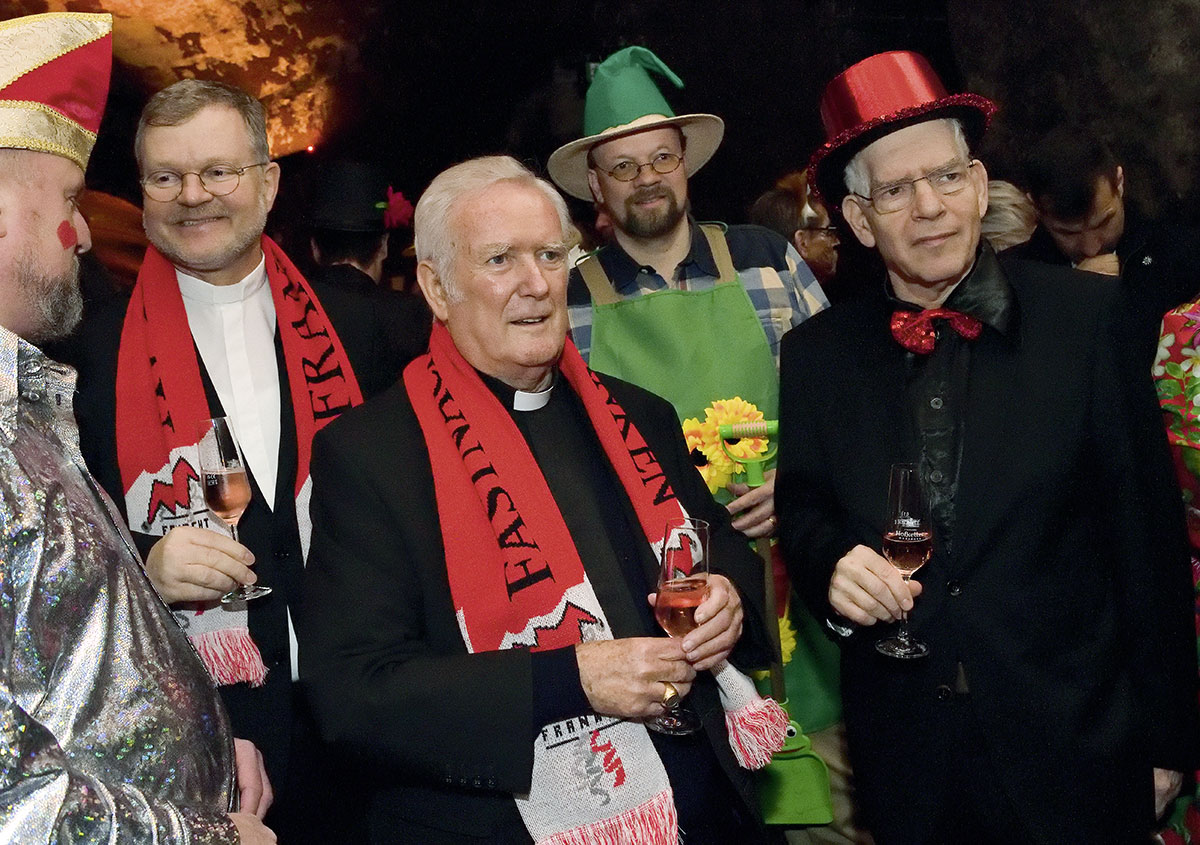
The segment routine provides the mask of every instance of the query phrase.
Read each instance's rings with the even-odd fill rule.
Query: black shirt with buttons
[[[964,338],[945,319],[935,318],[936,343],[934,351],[927,355],[905,352],[907,419],[905,438],[907,454],[915,457],[928,496],[933,523],[934,559],[942,562],[941,571],[952,572],[955,522],[955,504],[965,426],[964,411],[969,396],[971,360],[975,341]],[[995,331],[1009,337],[1017,330],[1017,311],[1014,296],[989,246],[983,244],[971,271],[954,289],[941,307],[973,316],[984,324],[984,331]],[[939,701],[947,702],[969,690],[963,666],[959,663],[953,684],[938,685],[934,693]],[[961,596],[964,586],[958,579],[949,579],[944,586],[951,598]],[[899,300],[889,291],[889,296],[898,309],[920,310],[919,306]]]
[[[934,527],[935,555],[953,554],[954,526],[954,506],[965,423],[963,411],[970,387],[969,378],[973,341],[961,337],[945,319],[934,318],[937,339],[934,351],[927,355],[905,352],[907,412],[906,451],[915,457],[929,498]],[[982,245],[973,268],[955,288],[941,307],[976,317],[989,329],[1008,336],[1016,331],[1016,306],[1012,291],[989,247]],[[889,297],[898,309],[921,310],[919,306],[899,300],[889,291]]]

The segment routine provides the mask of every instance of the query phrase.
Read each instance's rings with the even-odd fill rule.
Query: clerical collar
[[[549,386],[539,391],[533,392],[517,390],[501,381],[481,372],[479,374],[484,383],[508,409],[520,412],[526,412],[540,410],[548,404],[558,380],[558,374],[556,370]]]
[[[958,282],[941,307],[971,315],[1006,336],[1013,327],[1017,316],[1017,303],[1011,287],[1005,276],[994,251],[986,241],[981,240],[974,265],[964,278]],[[889,278],[886,283],[887,298],[892,306],[919,311],[921,307],[897,298]]]
[[[240,302],[251,298],[260,291],[267,282],[264,255],[257,266],[239,282],[231,285],[215,285],[188,274],[176,267],[176,275],[182,294],[185,298],[216,305]]]

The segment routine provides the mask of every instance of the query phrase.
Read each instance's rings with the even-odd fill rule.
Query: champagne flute
[[[681,638],[697,627],[695,612],[707,595],[709,524],[705,520],[682,517],[668,520],[664,534],[655,606],[655,617],[662,628],[673,638]],[[667,712],[647,722],[647,727],[658,732],[671,735],[691,735],[702,728],[699,719],[690,711],[682,709],[680,697],[676,697],[666,704]]]
[[[922,487],[918,469],[915,464],[893,464],[890,471],[888,509],[883,542],[883,554],[900,573],[905,582],[930,559],[932,551],[932,529],[928,500]],[[912,637],[908,628],[907,613],[903,613],[895,636],[876,642],[876,648],[881,654],[902,659],[924,658],[929,652],[929,645]]]
[[[210,511],[230,526],[233,539],[238,542],[237,525],[251,498],[251,491],[242,454],[227,416],[204,421],[201,425],[198,445],[202,483],[206,503]],[[273,588],[256,584],[252,585],[241,584],[220,598],[223,604],[248,601],[269,594]]]

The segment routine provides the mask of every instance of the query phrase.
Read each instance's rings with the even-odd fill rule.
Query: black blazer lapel
[[[856,440],[846,441],[844,433],[836,439],[848,453],[844,458],[835,454],[833,459],[857,467],[849,482],[857,487],[849,500],[858,500],[861,505],[861,518],[872,527],[871,533],[878,537],[873,547],[878,551],[881,547],[887,497],[888,475],[891,463],[916,460],[911,428],[912,424],[904,399],[906,376],[904,351],[892,337],[885,312],[879,326],[871,324],[858,347],[857,382],[842,387],[846,400],[845,416],[834,411],[830,416],[845,433],[857,432]]]

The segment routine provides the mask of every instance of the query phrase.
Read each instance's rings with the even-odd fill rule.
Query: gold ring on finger
[[[664,692],[661,699],[663,706],[669,709],[673,707],[680,697],[680,694],[674,685],[668,682],[664,682]]]

